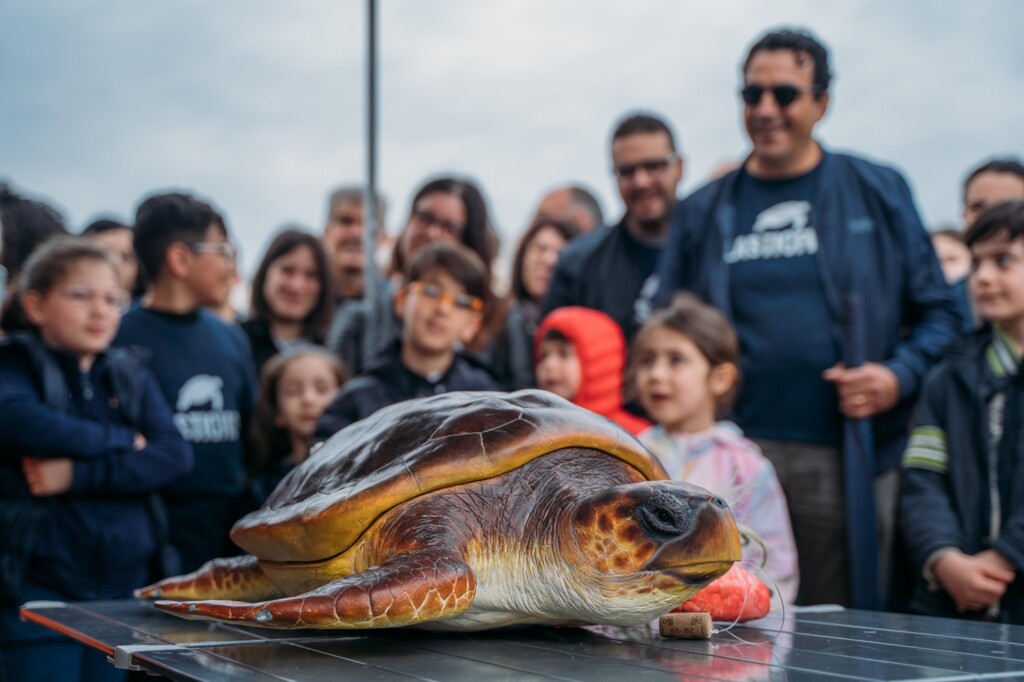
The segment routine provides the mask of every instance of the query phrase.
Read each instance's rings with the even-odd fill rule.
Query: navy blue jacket
[[[472,360],[457,353],[447,371],[434,382],[410,371],[400,361],[401,341],[395,341],[368,366],[364,373],[345,384],[319,419],[311,443],[324,441],[346,426],[369,416],[378,410],[402,401],[454,391],[491,391],[502,390],[488,372]]]
[[[952,599],[945,591],[929,591],[921,574],[926,560],[936,551],[950,546],[972,555],[989,548],[997,549],[1013,563],[1018,575],[1001,601],[1003,620],[1024,625],[1024,513],[1024,414],[1006,414],[1003,420],[1005,437],[1016,437],[1015,458],[1000,456],[1001,520],[999,537],[993,541],[989,536],[991,501],[989,493],[988,433],[989,425],[986,403],[998,387],[992,373],[986,370],[985,354],[992,341],[991,327],[985,327],[959,340],[928,376],[921,395],[917,424],[901,474],[901,515],[907,543],[912,553],[916,579],[910,606],[915,612],[946,617],[978,617],[982,614],[957,614]],[[1007,394],[1024,392],[1024,372],[1018,371],[1006,384]],[[944,454],[936,441],[917,440],[930,431],[944,434]],[[923,445],[926,457],[914,457]],[[1008,397],[1006,406],[1021,404]]]
[[[154,379],[132,353],[116,349],[98,356],[88,372],[80,371],[76,356],[48,349],[34,333],[18,333],[0,342],[0,460],[3,482],[0,491],[0,521],[5,528],[0,539],[0,563],[4,598],[15,599],[27,568],[33,581],[77,599],[123,598],[154,575],[165,534],[151,492],[191,468],[192,451],[179,434]],[[30,495],[20,466],[22,456],[73,459],[73,481],[68,493],[37,499]],[[146,447],[138,451],[133,447],[136,432],[146,437]],[[19,519],[30,524],[15,528],[7,524]]]
[[[863,301],[866,361],[884,363],[899,378],[900,402],[893,410],[872,420],[877,472],[896,468],[903,449],[910,412],[924,376],[960,328],[961,320],[956,302],[942,274],[929,237],[917,214],[909,187],[899,172],[856,157],[824,152],[817,193],[812,204],[810,223],[818,227],[818,264],[837,347],[843,348],[843,301],[847,294],[858,293]],[[667,305],[674,291],[688,289],[730,316],[729,271],[723,260],[723,246],[735,230],[734,188],[740,169],[696,191],[677,205],[670,234],[659,264],[655,307]]]

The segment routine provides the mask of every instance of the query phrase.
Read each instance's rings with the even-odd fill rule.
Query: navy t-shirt
[[[841,428],[836,388],[822,378],[822,373],[840,360],[840,351],[830,329],[830,317],[818,267],[818,225],[813,225],[811,206],[818,175],[818,169],[797,177],[783,180],[761,180],[741,171],[736,183],[736,233],[725,243],[723,257],[729,269],[729,286],[734,323],[740,340],[743,380],[735,411],[736,420],[750,437],[832,445],[839,444]]]

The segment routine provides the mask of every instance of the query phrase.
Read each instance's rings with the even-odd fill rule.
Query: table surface
[[[529,628],[468,634],[436,633],[420,630],[346,632],[314,630],[278,631],[181,619],[159,612],[147,603],[129,600],[81,603],[33,602],[22,607],[22,616],[105,652],[121,667],[137,667],[178,680],[535,680],[628,681],[665,680],[943,680],[1024,679],[1024,627],[831,608],[792,611],[714,634],[711,640],[665,640],[650,628]]]

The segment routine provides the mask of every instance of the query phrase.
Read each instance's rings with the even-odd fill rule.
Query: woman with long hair
[[[253,278],[249,319],[242,325],[251,343],[257,372],[274,355],[300,343],[323,344],[333,315],[331,274],[327,256],[319,239],[311,233],[293,228],[286,228],[276,236],[269,246]]]
[[[495,337],[489,352],[489,361],[496,379],[512,391],[535,386],[533,347],[535,333],[540,320],[540,306],[551,284],[559,254],[566,244],[580,234],[579,228],[570,223],[537,216],[520,238],[513,262],[511,289],[501,334]]]

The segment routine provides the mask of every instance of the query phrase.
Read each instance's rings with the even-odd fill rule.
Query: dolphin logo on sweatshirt
[[[223,378],[204,374],[191,377],[179,390],[176,406],[177,411],[184,412],[196,407],[209,404],[212,410],[222,410],[224,406],[223,391]]]
[[[223,392],[224,382],[221,377],[205,374],[198,374],[187,380],[179,390],[175,406],[174,422],[182,436],[191,443],[212,443],[237,441],[240,437],[240,416],[238,410],[225,410],[225,401]]]

